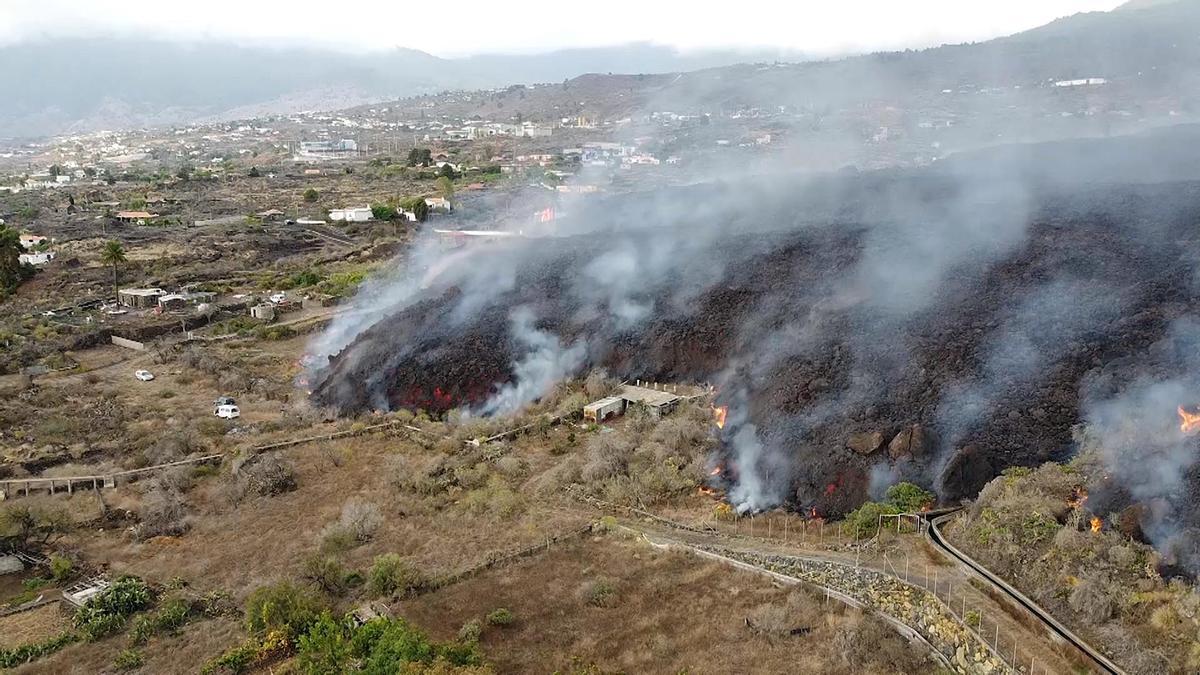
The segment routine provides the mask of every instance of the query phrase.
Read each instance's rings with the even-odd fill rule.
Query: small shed
[[[267,321],[273,321],[275,317],[275,306],[271,303],[265,303],[253,306],[250,308],[250,314],[252,318]]]
[[[120,305],[136,308],[147,308],[157,305],[160,297],[167,295],[166,291],[160,288],[127,288],[118,290],[118,301]]]
[[[598,400],[583,407],[583,419],[598,423],[610,418],[621,415],[625,412],[626,404],[625,399],[619,396],[611,396]]]
[[[112,583],[103,577],[93,577],[95,578],[80,582],[70,587],[62,592],[64,601],[76,607],[82,607],[93,597],[101,592],[110,586]]]

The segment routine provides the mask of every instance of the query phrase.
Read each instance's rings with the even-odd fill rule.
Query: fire
[[[719,407],[713,406],[713,414],[716,425],[719,429],[723,429],[725,425],[728,411],[728,406],[721,406]]]
[[[1192,433],[1200,430],[1200,414],[1187,412],[1181,404],[1177,409],[1181,420],[1180,428],[1183,433]]]
[[[722,467],[718,465],[718,466],[711,470],[709,474],[709,475],[714,477],[720,475],[721,471],[722,471]]]
[[[1090,520],[1090,528],[1093,533],[1097,533],[1101,531],[1103,523],[1101,519],[1096,516],[1092,516]]]
[[[1087,500],[1088,496],[1086,489],[1081,486],[1075,486],[1072,491],[1072,496],[1067,501],[1068,506],[1074,509],[1081,508]]]
[[[715,498],[719,498],[723,495],[720,491],[704,486],[699,486],[697,491],[699,495],[709,496]]]

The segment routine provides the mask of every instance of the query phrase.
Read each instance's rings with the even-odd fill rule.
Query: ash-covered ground
[[[712,382],[731,413],[723,434],[723,463],[731,501],[751,509],[784,504],[828,514],[843,513],[902,477],[935,487],[946,500],[971,495],[1003,468],[1064,458],[1073,451],[1072,427],[1084,420],[1102,425],[1111,405],[1145,379],[1187,373],[1200,356],[1170,344],[1191,344],[1186,327],[1200,304],[1196,275],[1200,244],[1200,165],[1186,150],[1200,135],[1190,127],[1141,137],[1010,148],[954,159],[931,169],[815,177],[754,177],[667,191],[605,197],[573,206],[554,237],[508,239],[448,251],[429,241],[407,258],[405,270],[375,281],[358,300],[362,310],[338,321],[314,346],[322,364],[314,375],[313,400],[346,411],[407,407],[443,410],[463,405],[480,414],[505,413],[545,393],[556,381],[599,366],[622,378]],[[1166,412],[1200,403],[1200,389],[1181,388]]]

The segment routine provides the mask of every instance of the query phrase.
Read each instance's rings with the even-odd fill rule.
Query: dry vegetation
[[[1200,671],[1200,593],[1183,579],[1164,580],[1157,571],[1160,560],[1154,549],[1122,532],[1119,514],[1095,514],[1102,529],[1094,532],[1086,500],[1079,507],[1079,489],[1104,469],[1085,444],[1085,451],[1068,465],[1050,463],[1035,469],[1012,468],[986,485],[962,522],[949,530],[954,542],[984,565],[1011,582],[1128,671],[1135,674],[1188,673]]]
[[[594,518],[567,490],[637,507],[689,508],[713,442],[708,403],[686,404],[662,421],[637,410],[604,427],[567,420],[587,401],[610,393],[616,384],[602,373],[565,385],[520,417],[505,419],[433,418],[404,411],[330,423],[328,414],[292,397],[301,337],[277,341],[253,337],[146,355],[157,377],[149,384],[132,380],[127,363],[22,389],[23,404],[39,414],[19,416],[7,402],[27,465],[15,474],[79,475],[144,466],[212,452],[229,452],[233,458],[220,466],[179,467],[102,494],[38,495],[21,500],[51,522],[55,548],[115,573],[131,573],[161,587],[184,583],[195,593],[226,593],[235,607],[273,583],[294,582],[336,615],[381,600],[446,645],[475,643],[498,669],[606,672],[612,669],[726,671],[751,663],[764,672],[801,662],[823,672],[918,672],[925,667],[895,635],[874,620],[821,605],[805,594],[773,588],[766,580],[679,555],[664,555],[612,538],[557,546],[523,561],[447,586],[444,580],[492,559],[583,528]],[[260,668],[292,663],[269,636],[256,636],[229,616],[203,617],[134,645],[127,633],[66,646],[25,668],[31,672],[97,672],[127,667],[142,672],[192,672],[213,657],[254,653]],[[276,440],[356,430],[388,420],[420,427],[310,443],[259,455],[249,448]],[[233,423],[211,417],[212,398],[235,394],[244,416]],[[522,432],[492,443],[472,443],[517,426]],[[74,427],[64,430],[44,429],[43,417]],[[49,641],[57,634],[47,627],[37,639]]]
[[[878,620],[835,604],[823,604],[821,597],[798,587],[778,587],[764,577],[736,570],[680,552],[664,552],[611,535],[565,544],[547,554],[399,604],[398,611],[440,638],[449,639],[474,622],[482,626],[480,644],[501,672],[697,672],[921,673],[937,671],[923,658],[923,651],[911,646]],[[501,608],[511,617],[509,622],[496,626],[487,618]]]

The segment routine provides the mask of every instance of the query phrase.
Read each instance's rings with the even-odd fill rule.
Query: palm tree
[[[114,294],[118,293],[118,265],[125,262],[127,260],[124,248],[120,242],[115,240],[111,240],[106,242],[101,252],[101,260],[104,264],[112,266],[113,274]]]

